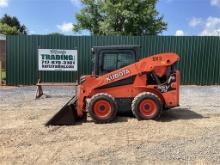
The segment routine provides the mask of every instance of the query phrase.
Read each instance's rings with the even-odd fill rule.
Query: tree
[[[77,22],[74,26],[73,30],[77,32],[85,29],[89,30],[92,34],[101,35],[156,35],[167,29],[167,23],[165,23],[162,16],[160,16],[156,9],[156,4],[158,0],[98,0],[81,0],[84,6],[81,10],[76,16]]]
[[[0,23],[3,24],[5,24],[12,28],[16,28],[17,30],[18,31],[14,34],[22,34],[26,35],[28,33],[27,30],[27,29],[25,25],[21,25],[21,24],[17,18],[16,17],[12,17],[6,14],[0,19]]]
[[[57,32],[51,32],[53,33],[49,33],[48,35],[59,36],[64,36],[64,34]]]
[[[0,23],[0,34],[11,35],[17,35],[18,33],[18,31],[16,27],[12,27],[6,24],[4,24]]]

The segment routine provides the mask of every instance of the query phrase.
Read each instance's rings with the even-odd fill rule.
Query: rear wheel
[[[156,95],[152,93],[148,92],[143,92],[136,96],[132,102],[132,111],[135,117],[139,120],[155,119],[159,118],[160,114],[162,110],[162,104],[159,97]]]
[[[115,100],[111,95],[104,93],[99,93],[101,94],[97,94],[92,97],[88,105],[88,112],[93,120],[97,123],[107,123],[113,121],[116,117],[117,112],[117,108]]]

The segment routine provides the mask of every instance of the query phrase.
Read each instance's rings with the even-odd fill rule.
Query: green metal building
[[[182,84],[205,85],[215,85],[220,84],[220,37],[184,36],[179,37],[171,36],[61,36],[47,35],[43,36],[37,35],[33,35],[29,36],[7,36],[6,61],[6,71],[7,85],[29,85],[36,84],[38,77],[38,70],[37,63],[38,49],[78,49],[78,66],[80,75],[87,74],[91,74],[91,49],[93,46],[114,45],[140,45],[141,47],[139,54],[141,58],[158,53],[169,52],[174,52],[180,55],[181,60],[178,66],[181,71]],[[72,82],[77,80],[77,72],[58,72],[48,71],[46,72],[42,72],[43,81],[48,82]]]

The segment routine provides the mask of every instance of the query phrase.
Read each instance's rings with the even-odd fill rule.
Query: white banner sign
[[[77,50],[68,50],[50,49],[38,49],[38,70],[41,71],[77,71]]]

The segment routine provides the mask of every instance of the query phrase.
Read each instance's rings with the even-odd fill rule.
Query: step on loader
[[[177,70],[176,65],[180,58],[176,53],[166,53],[158,54],[141,59],[138,55],[139,46],[132,45],[130,46],[100,46],[92,48],[92,54],[93,70],[92,75],[87,75],[81,76],[77,90],[77,95],[70,99],[58,113],[47,122],[46,125],[71,125],[81,119],[86,120],[87,112],[95,123],[108,123],[114,120],[121,109],[131,110],[134,116],[139,120],[158,119],[163,110],[179,106],[179,96],[180,76],[180,72]]]

